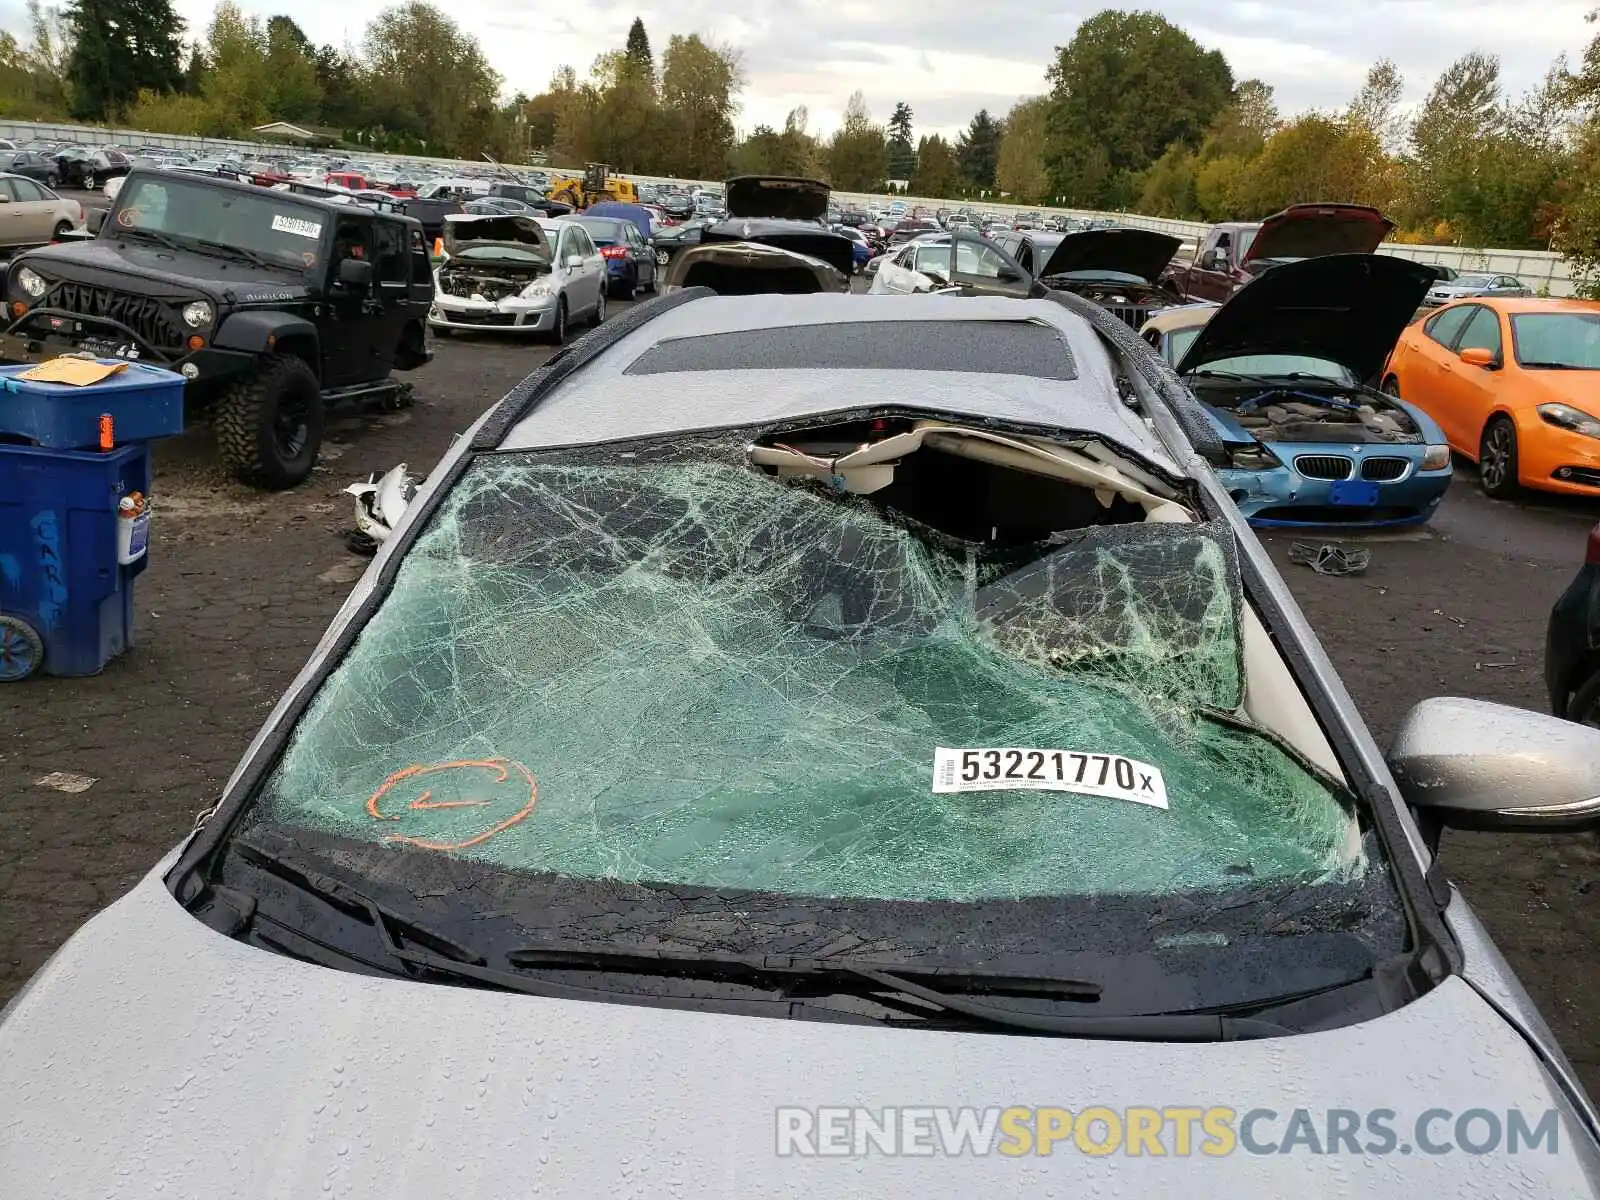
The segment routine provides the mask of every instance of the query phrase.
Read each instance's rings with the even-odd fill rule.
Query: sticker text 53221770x
[[[935,752],[932,790],[937,793],[1003,790],[1036,790],[1063,791],[1126,801],[1163,809],[1169,808],[1163,776],[1158,767],[1120,755],[1037,748],[937,748]]]

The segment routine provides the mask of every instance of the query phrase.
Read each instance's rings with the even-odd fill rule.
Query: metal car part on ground
[[[1384,370],[1384,389],[1413,403],[1437,421],[1453,450],[1478,464],[1478,485],[1495,499],[1514,499],[1523,488],[1574,495],[1600,496],[1600,400],[1595,386],[1600,377],[1600,303],[1573,299],[1476,297],[1447,304],[1403,331]]]
[[[131,174],[95,238],[28,251],[12,260],[6,278],[7,325],[0,335],[0,361],[38,361],[84,350],[168,366],[184,375],[186,408],[210,415],[221,460],[238,478],[261,487],[284,488],[303,482],[317,463],[327,405],[371,400],[395,407],[410,403],[410,387],[391,378],[391,371],[417,368],[429,360],[424,325],[434,287],[420,225],[408,218],[200,175],[141,169]]]
[[[1422,410],[1375,388],[1383,360],[1432,277],[1423,265],[1384,255],[1337,255],[1281,265],[1221,306],[1193,305],[1169,309],[1145,324],[1144,337],[1181,374],[1209,414],[1223,443],[1217,471],[1242,513],[1255,525],[1388,525],[1427,521],[1443,498],[1451,478],[1450,454],[1439,426]]]
[[[1311,1126],[1370,1111],[1448,1138],[1463,1114],[1506,1113],[1549,1133],[1514,1153],[1363,1153],[1365,1196],[1600,1196],[1600,1120],[1536,1011],[1435,859],[1442,827],[1555,832],[1596,826],[1600,732],[1478,700],[1423,700],[1381,754],[1268,556],[1196,450],[1209,439],[1178,379],[1122,323],[1083,299],[714,297],[689,290],[631,310],[528,379],[444,454],[196,832],[140,884],[69,940],[0,1019],[0,1171],[68,1195],[101,1195],[140,1172],[185,1195],[225,1178],[239,1200],[311,1193],[333,1178],[355,1200],[516,1195],[536,1158],[542,1190],[589,1197],[616,1182],[618,1145],[723,1197],[838,1191],[834,1155],[772,1150],[780,1112],[858,1103],[877,1125],[919,1079],[933,1104],[1105,1108],[1120,1125],[1155,1115],[1162,1153],[1032,1155],[1036,1191],[1277,1198],[1343,1188],[1351,1165],[1293,1139],[1297,1121],[1257,1118],[1233,1154],[1184,1154],[1162,1109],[1179,1095],[1237,1137],[1240,1108],[1307,1113]],[[885,1154],[880,1146],[850,1162],[865,1191],[948,1200],[1017,1189],[1008,1153]],[[426,1087],[395,1037],[420,1010],[430,1019]],[[175,1079],[207,1103],[221,1139],[170,1114]],[[313,1136],[330,1093],[341,1136]]]

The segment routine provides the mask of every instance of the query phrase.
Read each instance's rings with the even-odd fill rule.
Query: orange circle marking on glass
[[[537,783],[530,771],[522,764],[500,757],[484,759],[456,760],[429,765],[419,764],[400,769],[390,774],[366,802],[366,813],[375,820],[401,821],[407,812],[490,807],[495,803],[489,799],[445,801],[432,800],[432,788],[425,789],[400,812],[384,812],[383,802],[397,786],[407,781],[450,771],[477,770],[493,772],[492,784],[509,782],[514,772],[526,784],[527,800],[516,812],[468,838],[452,842],[436,841],[405,834],[392,835],[387,841],[404,843],[431,850],[450,851],[465,849],[482,843],[526,819],[536,808],[538,797]]]

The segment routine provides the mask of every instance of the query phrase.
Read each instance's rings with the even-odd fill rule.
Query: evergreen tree
[[[636,17],[629,30],[625,51],[625,57],[630,73],[641,79],[654,79],[653,55],[647,33],[641,18]]]
[[[75,40],[67,74],[72,81],[72,115],[81,119],[102,120],[113,118],[135,100],[142,88],[165,94],[176,90],[184,80],[181,37],[184,26],[169,0],[73,0],[68,14]]]
[[[889,178],[908,181],[917,170],[918,158],[912,140],[912,110],[908,104],[900,101],[895,107],[887,125],[889,162]]]

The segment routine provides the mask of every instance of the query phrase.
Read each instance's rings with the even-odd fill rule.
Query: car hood
[[[269,292],[278,300],[296,299],[313,294],[303,271],[287,265],[277,268],[181,250],[174,251],[151,243],[104,234],[91,239],[48,246],[15,257],[13,265],[28,265],[48,279],[101,285],[163,298],[204,296],[224,300],[248,300],[254,293]]]
[[[1286,354],[1313,356],[1341,364],[1365,381],[1376,375],[1428,290],[1432,275],[1424,265],[1394,256],[1370,254],[1342,254],[1286,263],[1267,272],[1236,292],[1201,329],[1176,369],[1184,375],[1210,362],[1243,355]]]
[[[1261,224],[1241,263],[1270,259],[1310,258],[1338,254],[1372,254],[1395,227],[1377,209],[1362,205],[1330,203],[1294,205],[1265,219]]]
[[[1100,1195],[1114,1176],[1120,1194],[1268,1197],[1345,1192],[1354,1176],[1364,1197],[1537,1195],[1595,1197],[1600,1163],[1553,1078],[1494,1009],[1458,977],[1390,1016],[1330,1032],[1269,1041],[1163,1045],[886,1029],[552,999],[346,973],[259,951],[210,931],[180,909],[153,874],[74,936],[21,993],[0,1025],[0,1094],[5,1096],[0,1172],[17,1197],[212,1195],[221,1179],[236,1200],[331,1194],[353,1200],[500,1200],[512,1196],[738,1197],[904,1195],[950,1200],[981,1194]],[[1293,1111],[1393,1109],[1404,1134],[1427,1108],[1561,1111],[1560,1153],[1399,1155],[1353,1161],[1309,1153],[1093,1158],[1064,1143],[1047,1156],[816,1158],[775,1154],[777,1108],[1018,1105],[1067,1108],[1194,1105],[1277,1111],[1256,1129],[1256,1143],[1282,1141]]]
[[[535,250],[547,258],[551,255],[551,247],[544,231],[535,218],[524,216],[477,216],[454,214],[445,217],[442,235],[446,254],[453,256],[468,247],[497,246]]]
[[[1155,281],[1168,265],[1182,243],[1178,237],[1142,229],[1119,228],[1090,230],[1065,234],[1036,275],[1042,277],[1074,271],[1113,271],[1135,275],[1148,281]]]
[[[773,218],[814,221],[821,220],[826,212],[830,193],[827,185],[817,180],[799,177],[757,176],[734,177],[725,183],[725,205],[730,217]]]
[[[854,244],[847,238],[811,221],[780,219],[743,219],[735,218],[707,225],[701,230],[701,246],[723,243],[764,244],[821,260],[848,274],[853,268]]]

